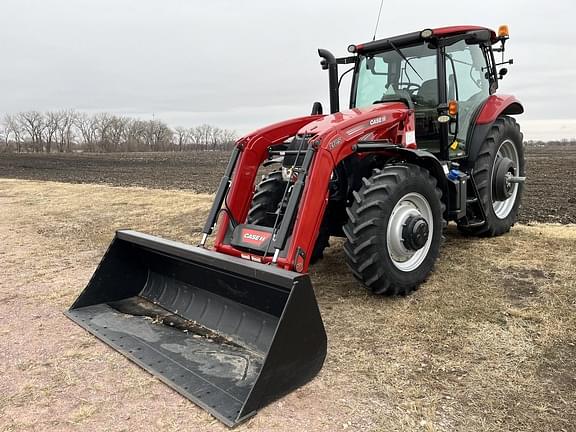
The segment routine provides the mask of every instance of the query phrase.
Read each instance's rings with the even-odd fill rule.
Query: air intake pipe
[[[322,69],[326,70],[327,68],[329,75],[329,84],[330,106],[330,112],[335,113],[340,111],[339,106],[338,72],[338,66],[337,61],[333,54],[329,51],[324,49],[318,49],[319,56],[323,59],[321,62]]]

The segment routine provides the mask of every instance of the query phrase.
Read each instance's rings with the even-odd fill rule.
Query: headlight
[[[286,167],[282,167],[282,176],[283,180],[287,182],[290,181],[290,175],[291,169]]]
[[[298,171],[299,170],[285,167],[282,167],[282,177],[284,181],[289,182],[295,183],[298,177]]]

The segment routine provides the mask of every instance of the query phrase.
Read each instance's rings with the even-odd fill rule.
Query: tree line
[[[226,150],[231,148],[236,138],[236,131],[224,129],[206,124],[188,128],[180,127],[171,128],[161,120],[143,120],[107,113],[89,114],[72,110],[48,111],[47,112],[29,111],[12,114],[5,114],[0,121],[0,138],[2,139],[4,151],[29,152],[69,152],[76,151],[99,152],[166,151]]]
[[[576,146],[576,138],[564,138],[566,139],[544,141],[542,140],[529,140],[524,143],[530,147],[556,146]]]

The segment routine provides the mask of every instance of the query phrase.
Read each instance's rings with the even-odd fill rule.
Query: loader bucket
[[[326,335],[312,287],[308,276],[132,231],[118,231],[88,285],[66,313],[69,318],[229,426],[233,426],[252,416],[260,408],[312,379],[321,369],[326,353]]]

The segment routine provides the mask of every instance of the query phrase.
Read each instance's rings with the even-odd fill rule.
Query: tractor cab
[[[480,27],[464,26],[426,30],[357,45],[350,45],[347,50],[356,56],[336,60],[336,64],[355,63],[350,100],[350,109],[359,108],[381,103],[401,101],[415,111],[415,128],[417,147],[435,154],[441,160],[457,159],[467,157],[467,147],[474,118],[478,113],[491,94],[495,93],[498,86],[498,76],[493,51],[502,51],[508,35],[507,28],[500,28],[498,36],[491,30]],[[503,45],[493,50],[493,44],[500,41]]]

